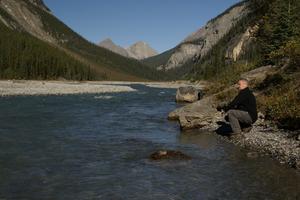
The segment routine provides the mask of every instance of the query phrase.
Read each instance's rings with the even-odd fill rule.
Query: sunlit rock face
[[[200,58],[206,55],[211,48],[223,37],[229,32],[234,25],[250,12],[250,10],[248,7],[248,3],[244,2],[246,3],[237,4],[237,5],[229,9],[219,16],[214,19],[209,21],[206,25],[190,35],[179,44],[176,48],[175,52],[171,56],[165,65],[161,66],[160,65],[160,69],[169,70],[180,67],[190,60],[194,58]]]
[[[141,41],[134,44],[127,49],[128,54],[129,52],[130,57],[140,60],[157,55],[158,53],[146,43],[142,41]]]
[[[56,44],[57,42],[55,38],[49,34],[45,28],[40,16],[34,9],[30,9],[30,4],[43,10],[50,13],[50,11],[45,5],[42,0],[31,0],[27,1],[21,0],[0,0],[0,6],[14,21],[10,20],[6,18],[0,14],[0,18],[3,23],[7,26],[13,29],[21,29],[40,39],[49,43]]]

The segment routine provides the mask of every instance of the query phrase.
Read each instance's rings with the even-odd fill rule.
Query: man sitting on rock
[[[233,135],[237,135],[242,133],[241,124],[244,129],[242,130],[246,132],[251,130],[251,127],[253,123],[257,120],[257,114],[256,99],[252,92],[248,87],[249,83],[247,79],[241,78],[237,83],[239,91],[238,95],[235,97],[233,101],[223,108],[227,114],[227,119],[229,122],[233,132]]]

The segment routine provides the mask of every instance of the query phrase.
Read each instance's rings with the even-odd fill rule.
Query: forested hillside
[[[13,31],[0,22],[0,79],[57,79],[61,78],[73,80],[91,80],[95,78],[91,72],[89,66],[78,61],[68,55],[63,51],[55,47],[53,47],[37,39],[26,33],[22,33]]]
[[[126,58],[96,45],[88,41],[75,32],[54,16],[51,11],[44,8],[29,1],[23,0],[4,0],[0,2],[1,47],[7,50],[0,53],[1,63],[1,73],[0,78],[31,79],[55,79],[60,78],[82,80],[129,80],[133,81],[154,80],[161,80],[166,78],[163,73],[159,73],[155,70],[134,59]],[[24,15],[26,19],[24,22]]]

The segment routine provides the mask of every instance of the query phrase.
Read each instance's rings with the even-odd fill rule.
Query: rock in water
[[[202,97],[202,91],[192,86],[187,86],[185,87],[181,87],[177,90],[176,97],[176,102],[188,102],[192,103],[198,100]]]
[[[169,150],[160,150],[151,154],[150,157],[151,160],[182,160],[187,160],[191,159],[191,157],[179,151]]]

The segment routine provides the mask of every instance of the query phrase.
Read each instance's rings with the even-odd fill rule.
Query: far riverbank
[[[127,92],[132,92],[137,91],[129,85],[136,84],[142,84],[150,87],[163,88],[176,88],[190,84],[187,82],[135,82],[113,81],[52,81],[47,81],[25,80],[2,80],[0,83],[0,96],[30,95],[54,95],[73,94],[96,93],[104,93]]]

